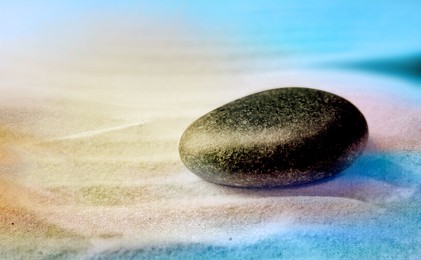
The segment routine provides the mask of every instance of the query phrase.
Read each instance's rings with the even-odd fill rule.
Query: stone
[[[240,187],[269,187],[299,185],[309,183],[336,175],[349,166],[364,150],[368,137],[368,128],[366,120],[360,111],[346,99],[324,91],[306,88],[290,87],[269,90],[250,95],[231,102],[208,113],[193,122],[182,135],[179,146],[180,158],[188,169],[205,180],[217,184]]]

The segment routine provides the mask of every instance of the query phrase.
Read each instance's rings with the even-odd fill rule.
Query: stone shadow
[[[421,176],[417,170],[421,164],[421,153],[414,151],[396,151],[378,152],[369,150],[360,156],[351,166],[336,176],[308,184],[288,187],[266,188],[262,188],[258,189],[254,188],[249,189],[228,187],[220,186],[220,189],[231,194],[240,194],[246,197],[278,197],[301,196],[313,196],[336,197],[347,198],[380,205],[403,200],[410,199],[414,193],[421,193]]]

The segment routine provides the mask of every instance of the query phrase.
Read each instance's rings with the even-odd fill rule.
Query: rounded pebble
[[[231,102],[208,113],[193,122],[185,131],[181,138],[179,146],[180,157],[188,169],[205,180],[219,184],[240,187],[264,187],[287,186],[309,183],[338,174],[352,163],[364,149],[368,138],[367,122],[361,112],[347,100],[331,93],[314,89],[293,87],[268,90],[250,95]]]

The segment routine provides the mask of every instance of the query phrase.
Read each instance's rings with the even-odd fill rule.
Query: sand
[[[298,68],[269,71],[251,70],[242,66],[240,62],[229,63],[224,60],[220,50],[207,46],[199,52],[205,58],[219,52],[219,59],[194,59],[198,54],[182,48],[167,49],[157,44],[162,40],[137,38],[121,50],[112,40],[102,49],[95,48],[102,36],[95,35],[72,43],[79,48],[63,48],[69,51],[53,55],[44,48],[37,49],[36,55],[1,54],[0,107],[0,203],[1,257],[15,258],[74,257],[165,257],[262,257],[266,258],[291,257],[386,257],[411,258],[421,253],[420,197],[421,193],[421,90],[410,82],[376,75],[322,68]],[[187,170],[178,156],[178,142],[185,128],[199,116],[234,99],[265,89],[290,86],[310,87],[330,91],[346,98],[356,105],[366,117],[369,125],[370,137],[367,149],[354,165],[335,178],[309,185],[282,189],[259,190],[230,188],[207,183]],[[130,55],[140,46],[156,52],[135,52],[137,59]],[[126,34],[118,43],[131,39]]]
[[[73,93],[71,97],[32,97],[25,92],[26,101],[5,102],[2,106],[2,160],[1,197],[3,202],[2,235],[19,240],[2,248],[6,256],[17,250],[24,255],[61,253],[93,256],[125,249],[132,250],[154,246],[165,248],[173,244],[243,245],[256,243],[274,234],[293,231],[304,225],[308,231],[322,227],[334,230],[338,227],[364,226],[378,218],[397,205],[415,200],[420,193],[419,165],[420,161],[419,120],[420,108],[415,104],[402,106],[412,101],[379,97],[376,93],[359,91],[355,97],[348,89],[326,88],[325,82],[317,83],[316,79],[307,76],[313,87],[319,87],[342,95],[355,103],[367,117],[370,127],[370,143],[364,155],[349,169],[333,180],[295,188],[264,190],[246,190],[219,186],[205,182],[188,171],[182,164],[178,155],[178,141],[183,131],[196,117],[227,99],[234,98],[234,94],[217,93],[208,97],[208,102],[185,98],[180,100],[168,98],[165,91],[119,88],[128,98],[112,102],[110,97],[100,95],[109,90],[105,87],[100,91],[85,89]],[[247,87],[251,94],[262,87],[252,82]],[[189,84],[180,81],[173,88],[186,89]],[[185,89],[184,96],[192,95],[191,91]],[[397,151],[402,153],[401,158],[394,158]],[[299,82],[286,85],[311,85]],[[19,233],[30,232],[21,238]],[[283,75],[270,75],[281,79]],[[356,76],[355,82],[363,82]],[[270,80],[266,87],[272,87]],[[139,96],[139,103],[134,101]],[[64,88],[63,92],[72,90]],[[143,92],[150,97],[145,98]]]

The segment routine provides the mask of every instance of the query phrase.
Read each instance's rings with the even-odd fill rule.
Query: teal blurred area
[[[363,71],[367,71],[379,74],[380,75],[387,75],[401,78],[411,82],[418,86],[421,79],[421,53],[414,53],[411,55],[405,55],[393,57],[389,57],[374,59],[359,60],[353,61],[335,63],[331,63],[330,66],[342,67],[344,69]]]

